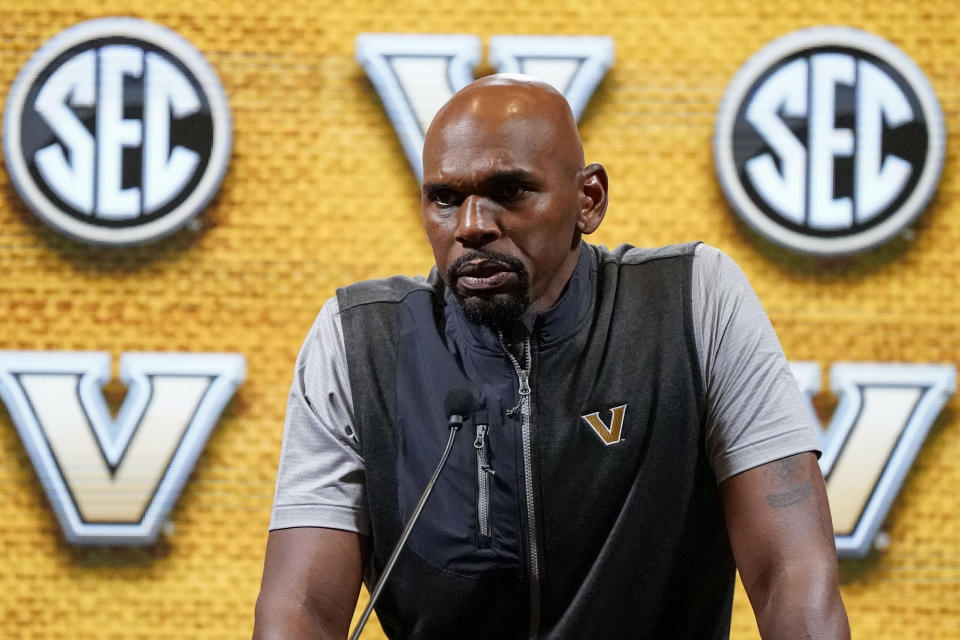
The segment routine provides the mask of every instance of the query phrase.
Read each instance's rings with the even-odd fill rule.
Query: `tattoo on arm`
[[[806,499],[812,494],[812,482],[808,480],[801,485],[785,492],[773,493],[767,494],[766,499],[767,503],[771,506],[778,509],[790,506]]]
[[[813,494],[813,487],[811,479],[804,473],[804,469],[798,456],[792,456],[770,463],[764,471],[768,478],[779,487],[784,490],[766,494],[766,501],[770,506],[778,509],[788,507],[808,499]]]

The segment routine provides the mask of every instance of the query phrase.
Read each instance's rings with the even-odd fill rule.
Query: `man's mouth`
[[[459,268],[456,272],[457,277],[456,284],[464,293],[478,295],[495,293],[515,286],[519,280],[519,274],[510,266],[494,260],[483,259],[468,262]]]

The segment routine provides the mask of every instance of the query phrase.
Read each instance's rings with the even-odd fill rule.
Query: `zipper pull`
[[[479,465],[481,470],[495,476],[495,472],[489,464],[486,446],[486,434],[488,430],[488,425],[484,424],[478,424],[477,427],[475,440],[473,445],[477,451]]]
[[[476,436],[473,445],[476,449],[482,451],[484,447],[484,439],[487,429],[487,425],[479,424],[481,425],[477,425]]]
[[[518,371],[519,383],[519,394],[522,396],[526,396],[530,395],[531,391],[529,384],[529,370],[522,370],[522,369]]]

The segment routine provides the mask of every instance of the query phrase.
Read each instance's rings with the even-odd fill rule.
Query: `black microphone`
[[[425,488],[414,510],[386,564],[371,594],[370,599],[349,640],[357,640],[370,615],[399,556],[408,539],[413,527],[418,519],[451,452],[455,435],[463,423],[465,418],[475,411],[479,404],[468,390],[461,388],[454,388],[447,393],[444,403],[444,410],[447,417],[450,434],[439,464]]]
[[[444,410],[445,414],[448,418],[448,427],[453,428],[455,423],[458,428],[463,422],[466,417],[476,410],[478,404],[470,392],[462,388],[454,388],[447,393],[444,403]]]

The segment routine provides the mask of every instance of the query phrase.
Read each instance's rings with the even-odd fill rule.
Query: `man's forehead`
[[[505,171],[518,169],[532,170],[539,161],[548,159],[552,144],[549,125],[541,119],[533,117],[515,118],[498,122],[465,117],[437,129],[424,149],[424,174],[450,174]]]

